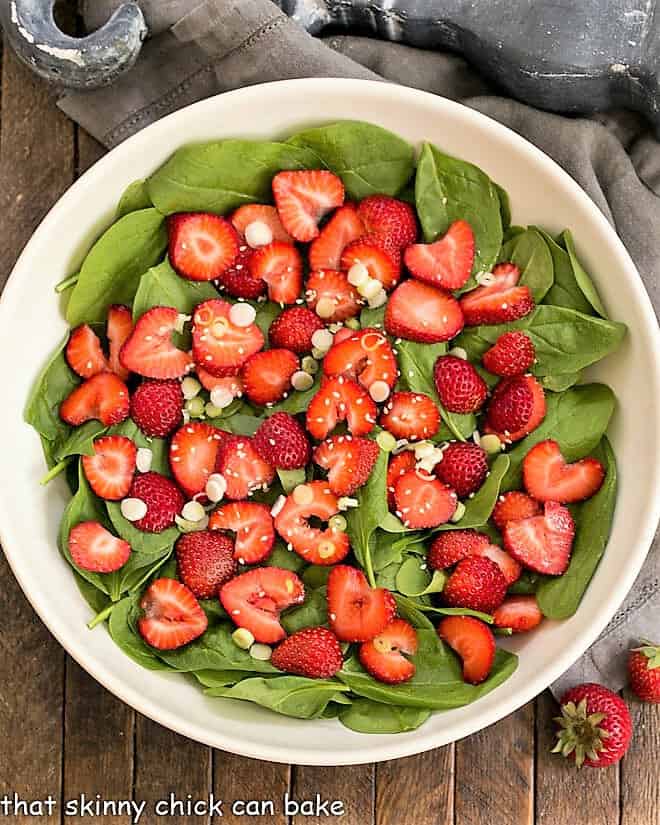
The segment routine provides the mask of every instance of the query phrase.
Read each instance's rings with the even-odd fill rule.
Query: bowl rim
[[[470,735],[500,720],[531,700],[562,674],[592,645],[625,598],[646,559],[660,516],[660,470],[657,466],[654,472],[654,507],[647,512],[638,544],[645,549],[638,565],[624,567],[611,598],[599,605],[588,628],[564,648],[563,654],[541,670],[542,675],[530,680],[512,696],[504,697],[495,707],[462,722],[462,733],[442,742],[437,742],[437,734],[423,732],[423,728],[402,737],[384,753],[379,735],[364,736],[357,756],[347,746],[344,758],[327,761],[314,749],[296,747],[292,754],[285,745],[271,741],[255,747],[245,746],[233,736],[226,737],[222,731],[211,731],[161,707],[129,686],[106,665],[89,663],[84,647],[68,639],[58,613],[47,603],[36,604],[17,561],[20,551],[8,525],[10,520],[0,498],[0,538],[7,560],[23,592],[37,614],[56,639],[80,666],[109,691],[141,714],[178,733],[201,743],[246,757],[288,764],[294,756],[296,765],[337,765],[364,764],[404,757],[425,752],[462,736]],[[514,148],[529,155],[548,175],[556,177],[590,213],[598,229],[607,234],[624,262],[646,333],[652,344],[656,372],[654,376],[656,391],[660,385],[660,334],[652,304],[633,261],[616,232],[589,196],[559,164],[522,136],[487,115],[444,97],[409,87],[377,81],[340,78],[304,78],[258,84],[213,96],[180,109],[148,126],[111,150],[70,186],[45,216],[26,245],[13,268],[0,299],[0,328],[18,284],[18,276],[39,236],[50,233],[76,197],[93,187],[107,165],[120,162],[123,154],[131,153],[141,145],[145,148],[178,121],[183,122],[190,112],[212,114],[219,98],[226,103],[237,97],[248,98],[288,91],[297,91],[302,95],[322,94],[325,88],[335,91],[341,86],[348,99],[352,93],[384,95],[392,102],[419,102],[439,112],[454,112],[471,125],[487,130],[507,141]]]

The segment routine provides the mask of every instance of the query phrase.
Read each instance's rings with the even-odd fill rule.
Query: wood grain
[[[380,763],[376,767],[376,788],[375,825],[454,825],[454,744],[432,751],[407,758]]]
[[[624,697],[628,703],[633,721],[634,734],[631,746],[621,765],[621,825],[660,825],[660,705],[645,704],[638,701],[630,691],[624,691]]]
[[[216,796],[225,800],[223,819],[213,818],[213,825],[236,825],[247,822],[246,808],[240,804],[251,800],[273,802],[274,814],[268,812],[268,808],[259,806],[258,812],[249,816],[249,822],[261,823],[265,825],[287,825],[289,820],[282,810],[283,795],[290,789],[291,769],[288,765],[262,762],[215,750],[213,754],[213,786]],[[234,803],[238,806],[232,811]]]
[[[345,812],[341,818],[294,816],[291,821],[291,825],[325,825],[329,822],[338,821],[343,825],[372,825],[374,819],[375,787],[375,772],[373,764],[347,767],[308,767],[298,766],[293,768],[292,781],[292,797],[299,801],[313,800],[317,793],[327,800],[341,800],[344,804]]]

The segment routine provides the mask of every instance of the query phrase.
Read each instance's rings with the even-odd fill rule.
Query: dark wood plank
[[[624,697],[629,705],[633,721],[634,734],[631,746],[621,765],[621,792],[622,796],[621,825],[660,825],[660,784],[658,780],[660,753],[660,706],[639,702],[630,691],[624,691]]]
[[[287,825],[289,820],[283,811],[284,794],[290,790],[291,766],[254,760],[215,750],[213,754],[213,787],[216,797],[224,800],[223,818],[213,817],[213,825],[237,825],[246,821],[271,825]],[[251,801],[266,802],[264,806],[260,805],[256,808],[249,808],[244,804]],[[273,802],[273,809],[269,810],[268,802]]]
[[[415,756],[381,763],[376,766],[376,788],[375,825],[454,825],[454,744]]]
[[[509,825],[532,825],[534,813],[533,796],[534,770],[534,703],[529,704],[492,726],[456,743],[455,825],[483,825],[487,822],[502,823]]]
[[[343,825],[374,825],[374,803],[375,770],[372,764],[347,767],[308,767],[298,766],[293,768],[292,781],[292,797],[299,802],[315,799],[316,794],[320,794],[323,799],[343,802],[345,812],[338,821]],[[326,825],[334,819],[327,816],[305,816],[299,815],[292,818],[292,825]]]

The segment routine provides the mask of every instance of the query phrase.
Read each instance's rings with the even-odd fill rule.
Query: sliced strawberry
[[[305,294],[308,307],[316,312],[325,322],[339,322],[357,316],[361,309],[362,302],[356,289],[348,282],[347,277],[344,273],[328,269],[310,272],[307,282]]]
[[[498,338],[495,344],[486,351],[482,357],[482,363],[487,370],[496,375],[507,377],[525,374],[533,365],[536,357],[534,344],[527,334],[521,331],[511,331],[503,334]]]
[[[67,423],[73,426],[78,426],[90,420],[97,419],[106,426],[111,426],[124,420],[128,417],[130,408],[129,393],[126,385],[113,373],[98,373],[85,381],[73,390],[60,406],[60,417]]]
[[[313,517],[327,523],[331,517],[339,512],[338,501],[326,481],[313,481],[297,487],[292,494],[288,496],[282,508],[275,517],[275,528],[284,541],[299,555],[309,563],[327,566],[342,561],[351,549],[347,534],[334,527],[327,526],[323,529],[310,526],[309,519]]]
[[[540,609],[535,595],[515,595],[507,598],[493,614],[494,623],[496,627],[505,628],[510,628],[513,633],[526,632],[535,628],[543,620],[543,615]]]
[[[345,248],[364,234],[364,227],[354,204],[347,203],[335,212],[320,232],[319,236],[313,241],[309,248],[309,265],[311,270],[339,270],[342,254]]]
[[[214,511],[210,517],[209,530],[224,530],[235,534],[234,551],[234,557],[240,564],[257,564],[267,559],[273,548],[275,537],[273,521],[269,507],[260,503],[245,501],[228,503]]]
[[[199,380],[203,387],[210,392],[215,389],[225,389],[232,397],[237,398],[243,394],[243,384],[239,375],[235,376],[231,375],[220,377],[213,375],[200,366],[196,366],[196,373]]]
[[[130,489],[136,466],[137,449],[133,441],[123,436],[107,436],[95,440],[93,445],[94,449],[94,455],[82,455],[82,464],[85,475],[93,491],[101,498],[108,500],[119,500],[125,497]]]
[[[287,397],[292,388],[291,381],[292,376],[299,368],[298,357],[288,349],[271,349],[251,355],[243,365],[241,373],[241,378],[245,394],[251,402],[264,406],[273,404]]]
[[[290,243],[294,240],[284,228],[281,222],[276,207],[262,204],[245,204],[237,209],[231,216],[231,224],[244,239],[247,227],[251,224],[258,223],[265,224],[269,229],[272,235],[272,240]]]
[[[512,322],[529,314],[535,306],[531,291],[525,286],[517,286],[521,270],[513,263],[501,263],[494,267],[492,274],[495,280],[493,284],[479,287],[466,293],[459,302],[465,318],[465,324],[469,326],[483,325],[494,325]]]
[[[384,408],[379,420],[379,424],[398,439],[417,440],[431,438],[437,433],[440,425],[440,414],[437,406],[430,397],[421,393],[405,392],[396,392],[390,398]]]
[[[133,319],[131,310],[123,305],[113,305],[108,309],[107,326],[107,336],[109,343],[109,359],[110,369],[125,382],[129,376],[129,372],[122,364],[120,358],[121,349],[130,336],[133,330]]]
[[[475,552],[475,555],[485,556],[493,561],[498,566],[506,581],[507,586],[509,586],[519,579],[522,572],[522,567],[514,558],[495,544],[488,544]]]
[[[567,568],[571,554],[575,527],[571,514],[567,508],[556,502],[546,502],[544,506],[544,514],[506,523],[503,533],[504,547],[518,561],[526,567],[537,572],[550,575],[561,575]]]
[[[126,369],[148,378],[165,379],[178,378],[189,372],[193,365],[189,354],[178,349],[172,342],[172,335],[178,324],[179,313],[176,309],[169,307],[154,307],[143,314],[136,324],[130,336],[122,346],[119,357],[122,366]]]
[[[341,343],[356,334],[356,331],[346,326],[342,326],[333,334],[333,344],[337,345]]]
[[[366,198],[359,203],[358,214],[365,226],[365,233],[384,236],[399,249],[414,243],[417,237],[417,222],[414,209],[410,204],[385,195],[374,195]]]
[[[236,500],[245,499],[258,489],[267,489],[273,480],[275,473],[274,468],[262,459],[254,447],[251,438],[237,435],[227,437],[221,444],[216,467],[216,471],[223,475],[227,484],[226,498]]]
[[[388,507],[392,512],[396,507],[394,495],[396,481],[402,475],[409,470],[413,470],[416,465],[415,453],[411,450],[405,450],[400,453],[393,455],[389,462],[386,481],[388,498]]]
[[[508,522],[528,518],[539,514],[541,510],[539,503],[525,493],[520,491],[510,491],[499,496],[491,517],[499,531],[503,531]]]
[[[319,222],[331,210],[342,205],[344,201],[344,187],[340,178],[326,170],[282,171],[273,178],[272,187],[278,214],[283,225],[287,231],[295,240],[303,242],[311,241],[319,235]]]
[[[408,280],[398,286],[391,295],[386,307],[384,322],[386,331],[391,335],[423,343],[434,343],[447,341],[456,336],[462,329],[464,324],[463,315],[459,304],[451,294],[415,280]]]
[[[471,616],[448,616],[439,623],[437,630],[439,636],[444,641],[458,654],[462,661],[464,680],[472,684],[478,684],[484,681],[490,673],[495,659],[496,647],[494,636],[487,624]]]
[[[302,271],[303,267],[301,255],[293,244],[280,241],[275,241],[256,250],[249,259],[249,272],[253,279],[261,278],[267,285],[269,299],[277,303],[286,304],[294,304],[301,295],[303,283]]]
[[[376,636],[371,640],[363,643],[359,650],[359,659],[364,668],[376,679],[387,684],[399,684],[409,680],[414,676],[416,669],[415,664],[406,657],[417,653],[418,643],[417,634],[412,625],[400,618],[395,618]]]
[[[569,503],[581,501],[591,497],[601,488],[605,474],[604,467],[597,459],[590,457],[567,464],[556,441],[549,439],[541,442],[532,447],[523,460],[523,474],[524,484],[529,494],[539,502],[554,501],[561,503]]]
[[[450,291],[461,288],[469,279],[474,262],[475,244],[474,234],[470,225],[466,221],[461,220],[453,222],[443,237],[430,244],[414,244],[406,248],[404,255],[404,262],[414,278],[437,287],[441,287]]]
[[[399,249],[382,236],[366,235],[351,243],[345,248],[341,258],[340,268],[345,271],[349,271],[354,264],[359,263],[366,268],[371,278],[379,281],[387,291],[391,289],[398,283],[401,272],[400,254]]]
[[[507,378],[500,381],[493,393],[487,409],[484,432],[497,434],[501,441],[509,444],[521,439],[537,428],[545,418],[546,410],[546,403],[544,391],[539,382],[531,375]],[[521,420],[525,422],[517,426]],[[515,429],[509,429],[512,424]]]
[[[168,218],[169,259],[174,269],[184,278],[195,281],[215,281],[225,270],[229,268],[237,257],[240,241],[238,234],[229,221],[217,215],[205,213],[179,213]]]
[[[173,436],[170,444],[169,459],[172,472],[177,482],[187,496],[191,498],[204,491],[210,475],[214,474],[220,445],[229,438],[229,434],[203,422],[190,422],[179,429]]]
[[[311,401],[307,410],[306,425],[308,432],[315,438],[319,440],[326,438],[340,421],[346,421],[349,431],[356,436],[369,434],[375,423],[377,412],[376,404],[365,390],[356,382],[341,376],[326,381]]]
[[[181,535],[176,543],[177,571],[182,581],[193,593],[198,598],[210,599],[218,595],[219,588],[237,574],[237,565],[233,555],[234,549],[233,542],[226,536],[206,530],[201,530]]]
[[[208,625],[208,619],[191,590],[183,584],[171,578],[161,578],[153,582],[144,593],[140,605],[144,615],[138,621],[138,630],[146,642],[153,647],[160,650],[170,650],[178,648],[194,640],[204,633]]]
[[[98,522],[94,521],[87,521],[78,524],[71,529],[68,539],[69,552],[73,561],[78,567],[92,572],[103,573],[109,573],[120,569],[127,561],[131,553],[131,547],[127,542],[113,535]]]
[[[258,567],[236,577],[220,588],[220,601],[234,623],[250,631],[258,643],[273,644],[282,640],[287,635],[279,620],[280,614],[284,609],[303,602],[305,595],[303,584],[296,574],[290,571],[274,567]]]
[[[348,496],[352,494],[368,480],[374,465],[379,455],[379,448],[375,441],[366,438],[340,435],[330,437],[324,441],[315,449],[313,459],[317,465],[328,471],[328,483],[333,493],[338,496]]]
[[[243,242],[239,248],[238,254],[233,264],[229,267],[219,276],[217,284],[219,291],[236,298],[257,299],[266,294],[267,286],[264,280],[260,277],[253,275],[250,270],[250,262],[256,251]]]
[[[398,370],[396,357],[386,337],[376,329],[367,328],[356,332],[351,332],[339,342],[335,342],[323,359],[323,371],[325,375],[332,376],[343,375],[358,382],[368,390],[375,381],[383,381],[392,389],[397,381]]]
[[[316,331],[326,328],[322,320],[310,309],[300,306],[284,309],[275,319],[270,326],[268,332],[271,347],[288,349],[299,355],[310,353],[313,347],[312,338]]]
[[[238,326],[232,322],[230,316],[232,305],[220,299],[212,299],[199,304],[194,311],[192,332],[193,342],[193,356],[196,363],[210,373],[219,377],[235,374],[250,356],[261,350],[264,344],[264,337],[259,328],[253,323],[247,326]]]
[[[392,595],[388,590],[381,588],[371,589],[363,572],[347,565],[339,565],[332,570],[328,578],[327,587],[328,612],[331,628],[342,642],[367,642],[382,632],[394,617],[396,610],[396,603]]]
[[[307,627],[298,631],[280,643],[272,655],[271,664],[280,670],[304,677],[328,679],[333,677],[341,668],[343,664],[343,654],[337,637],[329,630],[323,627]]]
[[[88,324],[83,324],[71,332],[65,351],[66,360],[73,371],[83,378],[89,378],[99,373],[108,371],[109,365],[102,349],[100,339]]]
[[[396,514],[403,522],[407,528],[418,529],[435,527],[448,522],[455,511],[457,503],[457,494],[434,476],[428,475],[419,470],[410,470],[399,477],[395,484],[394,496],[396,507]]]
[[[442,592],[442,599],[445,604],[451,607],[460,607],[484,612],[491,613],[503,602],[507,588],[507,582],[498,565],[490,558],[486,556],[471,555],[459,561],[446,583]]]

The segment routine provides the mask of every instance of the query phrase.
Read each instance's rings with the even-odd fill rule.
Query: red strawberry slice
[[[107,322],[107,336],[109,343],[109,357],[110,369],[126,382],[130,372],[122,365],[120,358],[121,349],[130,336],[133,330],[133,319],[131,310],[127,307],[122,305],[114,305],[109,308]]]
[[[261,204],[245,204],[237,209],[231,216],[231,223],[238,233],[244,238],[246,229],[250,224],[257,223],[265,224],[270,230],[272,235],[272,240],[290,243],[294,240],[283,227],[278,214],[277,209],[273,206]]]
[[[439,479],[455,490],[459,498],[465,498],[479,490],[486,479],[489,470],[486,451],[474,443],[456,442],[451,442],[443,452],[441,462],[435,466],[434,470]]]
[[[250,270],[250,263],[255,251],[244,243],[241,243],[237,256],[232,265],[219,276],[217,285],[220,292],[224,292],[235,298],[256,299],[266,294],[267,286],[263,278],[253,276]]]
[[[271,553],[275,539],[273,520],[268,506],[260,503],[245,501],[228,503],[214,511],[210,517],[209,530],[223,530],[235,534],[233,553],[234,558],[241,564],[256,564],[265,560]]]
[[[384,322],[386,331],[391,335],[423,343],[434,343],[447,341],[456,336],[463,329],[464,321],[460,305],[451,294],[415,280],[408,280],[398,286],[390,296],[385,313]]]
[[[404,450],[403,452],[393,455],[389,462],[386,481],[388,497],[388,507],[392,512],[396,507],[394,495],[396,480],[402,475],[409,470],[414,470],[416,463],[416,459],[413,451],[409,450]]]
[[[524,519],[538,515],[541,511],[539,503],[523,492],[519,491],[510,491],[499,496],[491,516],[498,530],[503,531],[508,522]]]
[[[120,350],[120,362],[125,369],[148,378],[168,379],[181,377],[191,370],[193,365],[189,354],[178,349],[172,342],[172,335],[178,324],[179,313],[176,309],[169,307],[154,307],[143,314],[136,324],[132,332]]]
[[[170,444],[169,457],[170,466],[175,479],[186,495],[190,498],[204,492],[209,476],[215,472],[219,449],[222,443],[229,438],[229,434],[203,422],[190,422],[179,429],[173,436]]]
[[[320,678],[325,679],[332,678],[341,668],[343,664],[343,654],[337,638],[331,631],[323,627],[307,627],[295,633],[280,643],[272,655],[271,664],[280,670],[293,674],[310,678]]]
[[[107,436],[95,440],[93,445],[94,455],[82,455],[82,461],[83,471],[93,491],[101,498],[108,500],[120,500],[126,496],[130,488],[135,470],[137,449],[133,441],[123,436]]]
[[[348,282],[347,277],[344,273],[328,269],[311,272],[308,278],[305,294],[308,307],[316,312],[327,322],[340,322],[356,316],[360,312],[362,303],[357,290]]]
[[[464,359],[451,355],[445,355],[437,358],[434,367],[434,381],[438,395],[443,405],[448,412],[465,413],[476,412],[481,408],[488,394],[488,387],[471,363]]]
[[[504,547],[513,557],[526,567],[537,572],[550,575],[561,575],[567,568],[571,556],[575,526],[569,510],[557,502],[545,502],[543,514],[520,520],[507,522],[503,532]]]
[[[241,375],[244,391],[250,401],[260,405],[270,405],[287,397],[288,393],[292,390],[291,379],[293,375],[299,368],[298,357],[288,349],[271,349],[256,353],[249,357],[242,367]]]
[[[535,595],[515,595],[507,598],[493,614],[495,627],[510,628],[513,633],[530,631],[539,625],[543,618],[537,599]]]
[[[259,328],[253,323],[247,326],[238,326],[232,322],[230,316],[232,305],[220,299],[212,299],[199,304],[194,311],[192,332],[193,344],[193,356],[196,363],[208,372],[219,377],[235,374],[250,356],[261,350],[264,344],[264,337]]]
[[[535,347],[528,335],[521,331],[510,331],[501,335],[493,346],[484,353],[482,360],[483,366],[490,372],[496,375],[507,377],[522,375],[532,368],[535,361]]]
[[[345,248],[341,258],[340,268],[346,272],[356,263],[362,264],[368,271],[370,277],[380,282],[386,290],[392,289],[398,282],[401,273],[400,250],[384,237],[372,235],[366,235],[351,243]]]
[[[311,401],[307,410],[306,421],[307,430],[315,439],[324,440],[340,421],[346,421],[349,431],[356,436],[369,434],[375,423],[377,412],[376,404],[368,394],[357,382],[340,376],[327,380]]]
[[[215,281],[225,270],[229,268],[237,257],[240,241],[238,234],[229,221],[220,216],[206,213],[179,213],[168,218],[169,259],[173,267],[182,277],[195,281]]]
[[[488,544],[475,552],[475,555],[485,556],[494,562],[498,566],[506,581],[507,586],[509,586],[519,579],[522,572],[522,568],[520,564],[506,552],[496,545],[492,544]]]
[[[103,352],[99,338],[89,325],[83,324],[71,332],[65,351],[66,360],[73,371],[83,378],[89,378],[99,373],[108,371],[109,365]]]
[[[319,466],[328,471],[328,483],[333,493],[338,496],[348,496],[352,494],[368,480],[374,465],[379,455],[379,448],[375,441],[365,438],[347,435],[343,436],[332,436],[320,444],[314,451],[314,462]]]
[[[86,521],[74,526],[69,533],[68,542],[69,551],[73,561],[78,567],[92,572],[109,573],[120,569],[127,561],[131,553],[130,545],[112,534],[97,521]]]
[[[323,529],[309,525],[309,519],[313,517],[325,522],[339,512],[338,501],[325,481],[313,481],[297,487],[292,494],[288,496],[282,508],[275,517],[275,529],[289,547],[309,563],[327,566],[342,561],[351,549],[347,534],[334,527],[327,526]]]
[[[176,542],[177,569],[180,578],[196,597],[207,599],[217,596],[220,587],[236,575],[237,567],[233,554],[234,549],[233,542],[226,536],[208,531],[198,531],[182,535]]]
[[[150,646],[160,650],[171,650],[181,647],[202,635],[208,627],[207,617],[191,590],[183,584],[171,578],[161,578],[153,582],[144,593],[140,605],[144,615],[138,622],[138,629],[141,635]]]
[[[340,178],[326,170],[305,170],[279,172],[272,181],[272,187],[279,218],[287,231],[296,241],[307,242],[319,236],[319,222],[331,210],[342,205],[344,201],[344,187]]]
[[[97,419],[106,426],[111,426],[119,423],[128,417],[130,404],[127,385],[112,373],[98,373],[85,381],[73,390],[60,406],[60,417],[67,423],[73,426],[78,426],[90,420]]]
[[[364,574],[358,569],[345,565],[339,565],[332,570],[328,579],[327,588],[328,612],[331,628],[342,642],[367,642],[382,632],[394,617],[396,610],[396,604],[391,592],[382,588],[371,589]]]
[[[220,591],[220,601],[235,624],[250,631],[258,643],[273,644],[287,636],[279,621],[281,611],[304,601],[305,593],[303,584],[295,573],[277,567],[265,567],[254,569],[240,575],[223,585]]]
[[[554,501],[561,503],[569,503],[581,501],[591,497],[599,490],[604,480],[605,472],[602,463],[591,456],[568,465],[565,460],[556,441],[549,439],[543,441],[532,447],[523,460],[523,474],[524,484],[529,494],[539,502]]]
[[[404,255],[404,262],[414,278],[426,283],[449,290],[460,289],[469,279],[474,262],[475,244],[474,234],[470,225],[466,221],[460,220],[452,224],[443,237],[430,244],[414,244],[406,248]]]
[[[365,233],[379,235],[385,237],[399,249],[414,243],[417,237],[417,222],[414,209],[410,204],[385,195],[374,195],[366,198],[359,203],[358,214],[365,226]]]
[[[397,381],[398,368],[395,355],[386,337],[376,329],[367,328],[356,332],[348,331],[348,335],[339,342],[335,342],[323,359],[323,371],[325,375],[332,376],[343,375],[358,382],[368,390],[375,381],[383,381],[392,389]]]
[[[296,247],[291,243],[287,243],[280,241],[273,242],[256,250],[249,259],[249,272],[253,279],[261,278],[267,285],[269,299],[277,303],[286,304],[294,304],[301,295],[303,283],[302,271],[303,267],[302,258]]]
[[[254,447],[251,438],[244,436],[228,436],[221,444],[218,456],[216,471],[223,475],[227,484],[225,498],[237,500],[245,499],[258,489],[266,490],[273,480],[275,473],[274,468],[262,459]]]
[[[437,630],[439,636],[444,641],[458,654],[462,661],[464,680],[472,684],[478,684],[484,681],[490,673],[495,659],[496,647],[494,636],[489,627],[483,622],[471,616],[450,616],[443,619],[439,624]]]
[[[396,514],[408,528],[419,529],[435,527],[448,522],[455,511],[458,499],[455,492],[442,483],[434,476],[428,475],[419,470],[410,470],[399,477],[395,484],[394,494],[396,509]]]
[[[539,426],[545,418],[546,406],[544,390],[536,379],[530,375],[503,379],[495,388],[487,409],[484,432],[497,434],[502,442],[511,443],[520,440]]]
[[[225,389],[235,398],[240,397],[243,393],[243,385],[240,376],[234,376],[230,375],[221,377],[215,376],[199,366],[196,366],[196,373],[199,380],[203,387],[210,392],[211,391],[218,388]]]
[[[503,602],[506,593],[507,583],[505,578],[499,567],[490,557],[471,555],[459,561],[443,588],[442,595],[443,602],[450,607],[461,607],[491,613]]]
[[[414,676],[416,669],[415,664],[406,657],[417,653],[418,643],[417,634],[412,625],[400,618],[395,618],[376,636],[371,640],[362,644],[359,650],[359,659],[364,668],[376,679],[387,684],[399,684],[409,680]]]
[[[379,420],[380,425],[398,439],[416,440],[434,437],[440,426],[440,414],[436,405],[430,397],[421,393],[405,392],[396,392],[390,398],[384,408]]]
[[[465,294],[459,301],[467,326],[486,325],[494,325],[512,322],[529,314],[534,309],[535,303],[531,292],[527,286],[517,286],[521,270],[513,263],[502,263],[495,266],[492,273],[495,279],[494,284],[478,287]]]
[[[354,204],[346,203],[333,214],[309,248],[309,265],[311,270],[339,270],[342,253],[348,245],[362,236],[365,230]]]

